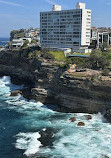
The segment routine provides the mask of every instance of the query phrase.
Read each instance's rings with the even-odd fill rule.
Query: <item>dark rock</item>
[[[110,123],[111,121],[111,109],[108,109],[105,114],[104,116]]]
[[[85,123],[83,122],[78,122],[77,126],[85,126]]]
[[[98,132],[100,130],[95,129],[94,131]]]
[[[106,154],[104,157],[105,158],[109,158]]]
[[[69,119],[71,122],[75,122],[76,121],[76,117],[73,117]]]
[[[56,131],[55,129],[49,128],[44,131],[43,130],[41,131],[40,132],[41,138],[40,136],[39,140],[45,148],[47,146],[52,146],[53,144],[54,139],[55,141],[54,134]]]
[[[90,115],[84,115],[84,117],[88,120],[92,119],[92,116]]]
[[[29,59],[28,57],[30,50],[25,50],[21,51],[13,52],[15,51],[0,52],[0,74],[4,76],[10,76],[11,78],[12,83],[24,83],[28,85],[27,88],[30,84],[30,88],[29,91],[25,90],[23,91],[23,95],[29,99],[35,99],[36,101],[40,101],[45,104],[53,104],[58,105],[58,111],[60,112],[83,113],[89,113],[89,114],[101,112],[102,114],[106,109],[110,109],[111,105],[111,80],[102,80],[102,78],[99,82],[95,83],[91,81],[91,76],[85,76],[77,75],[80,73],[76,72],[76,75],[72,75],[68,73],[67,72],[65,67],[61,67],[57,64],[53,62],[55,61],[50,62],[47,60],[42,61],[44,60],[38,61],[41,59]],[[108,111],[105,116],[111,123],[111,115]],[[15,96],[22,93],[13,93],[12,91],[11,96]],[[89,120],[91,119],[91,116],[86,116],[86,119]]]
[[[22,91],[18,90],[14,90],[16,91],[12,91],[10,95],[11,96],[19,96],[17,95],[22,94]]]

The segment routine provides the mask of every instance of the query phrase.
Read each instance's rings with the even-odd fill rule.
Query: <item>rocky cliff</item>
[[[45,60],[40,61],[36,59],[30,59],[30,60],[23,56],[23,54],[16,52],[14,53],[10,52],[4,53],[4,52],[0,54],[0,74],[3,75],[8,75],[12,77],[13,82],[17,83],[18,82],[22,81],[20,82],[26,83],[31,86],[30,87],[28,92],[28,89],[23,90],[23,94],[30,99],[35,99],[36,101],[40,101],[45,104],[54,104],[58,105],[58,111],[67,112],[75,112],[94,113],[103,112],[111,108],[111,83],[110,78],[105,79],[105,81],[102,77],[97,80],[98,81],[93,81],[91,75],[83,76],[85,75],[79,75],[79,73],[72,74],[66,71],[65,68],[59,66],[51,61]]]

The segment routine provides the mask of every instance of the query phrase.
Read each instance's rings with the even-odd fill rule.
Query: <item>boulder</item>
[[[19,96],[17,95],[22,94],[22,91],[18,90],[14,90],[16,91],[12,91],[10,95],[11,96]]]
[[[69,119],[71,122],[75,122],[76,121],[76,117],[73,117]]]
[[[53,143],[55,140],[54,134],[58,131],[57,130],[50,128],[46,129],[45,131],[43,130],[42,130],[39,132],[41,136],[38,140],[39,140],[44,147],[51,146],[53,145]]]
[[[78,122],[77,126],[85,126],[85,123],[83,122]]]
[[[88,120],[92,119],[92,116],[90,115],[84,115],[84,117]]]

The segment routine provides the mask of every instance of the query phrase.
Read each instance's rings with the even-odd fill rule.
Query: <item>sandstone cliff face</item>
[[[93,83],[92,82],[87,80],[87,79],[82,81],[74,78],[67,78],[69,79],[63,78],[63,80],[60,85],[61,85],[60,89],[60,93],[58,95],[59,105],[60,111],[76,112],[80,112],[93,113],[103,112],[108,108],[110,108],[111,102],[111,94],[110,85],[108,88],[105,84],[103,87],[103,83],[97,83],[97,85],[93,85]],[[87,84],[86,86],[86,82],[89,82],[88,86]],[[63,84],[65,80],[65,85]]]
[[[40,61],[32,60],[29,61],[26,57],[24,57],[18,52],[13,52],[13,53],[9,51],[10,52],[4,52],[6,53],[2,52],[0,54],[0,75],[8,75],[12,77],[13,81],[20,83],[19,82],[25,83],[24,82],[29,84],[30,83],[34,83],[35,78],[34,74],[34,70],[37,68],[38,70],[41,65],[41,62]]]
[[[31,88],[30,93],[26,90],[23,91],[25,97],[26,96],[30,98],[28,99],[35,99],[36,101],[40,101],[45,104],[54,104],[58,105],[58,111],[67,112],[75,112],[94,113],[103,112],[106,110],[111,108],[111,81],[103,81],[103,80],[96,82],[97,83],[92,82],[90,77],[79,77],[71,75],[67,72],[65,72],[65,69],[58,66],[47,61],[43,62],[41,62],[37,59],[33,59],[29,60],[18,53],[13,54],[9,52],[7,53],[1,53],[0,56],[0,74],[4,75],[8,75],[15,79],[13,80],[16,81],[21,81],[19,80],[26,82],[31,85]]]
[[[91,78],[83,77],[77,78],[79,77],[72,76],[68,73],[66,72],[64,73],[65,70],[56,66],[42,63],[42,66],[40,70],[36,75],[36,78],[38,78],[38,81],[35,88],[32,89],[32,94],[34,98],[35,99],[40,101],[44,103],[45,104],[57,104],[58,106],[58,111],[67,112],[80,112],[93,113],[104,112],[105,110],[110,108],[111,104],[111,81],[99,81],[95,83],[91,81]]]

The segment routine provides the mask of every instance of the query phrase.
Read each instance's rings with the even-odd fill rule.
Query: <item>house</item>
[[[11,49],[16,48],[14,49],[21,48],[26,40],[30,41],[28,42],[31,43],[31,38],[20,38],[18,39],[13,39],[10,43],[10,47]]]

